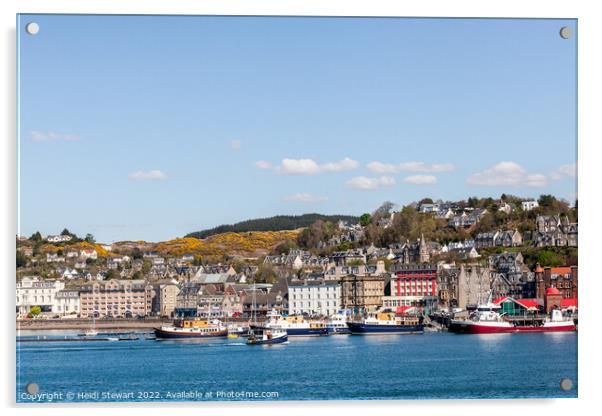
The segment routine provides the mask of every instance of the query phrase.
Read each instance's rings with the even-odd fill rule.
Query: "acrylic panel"
[[[66,15],[17,15],[18,113],[18,232],[16,244],[16,399],[19,403],[451,399],[577,397],[578,254],[577,152],[577,20],[539,19]]]

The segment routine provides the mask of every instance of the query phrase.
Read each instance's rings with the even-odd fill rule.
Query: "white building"
[[[526,201],[522,201],[522,207],[523,211],[529,211],[535,208],[539,207],[539,205],[537,201],[535,200],[530,200]]]
[[[87,258],[93,259],[97,259],[98,255],[97,251],[94,249],[82,249],[80,252],[80,258],[85,259],[89,259]]]
[[[39,306],[43,312],[57,312],[56,307],[56,296],[57,292],[64,289],[64,283],[58,280],[41,280],[36,276],[29,276],[21,279],[16,285],[16,311],[18,315],[23,316],[28,314],[33,306]]]
[[[315,280],[295,280],[289,283],[288,292],[288,298],[289,314],[293,315],[298,314],[319,315],[329,316],[337,313],[341,307],[341,288],[338,281],[319,279]]]
[[[79,315],[80,311],[80,301],[79,292],[76,290],[61,290],[56,293],[55,300],[55,312],[63,316],[71,315],[75,316]]]
[[[72,238],[72,236],[68,235],[49,235],[46,240],[49,242],[53,243],[66,242],[71,240]]]

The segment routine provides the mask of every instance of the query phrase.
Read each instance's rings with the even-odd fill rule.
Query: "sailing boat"
[[[249,333],[247,341],[247,345],[266,345],[283,343],[288,341],[288,337],[286,329],[275,327],[258,326],[256,319],[256,287],[254,283],[253,288],[253,323],[250,327]]]
[[[88,329],[84,332],[84,335],[88,337],[94,337],[98,335],[98,331],[96,329],[95,320],[95,316],[93,316],[92,325],[92,327]]]

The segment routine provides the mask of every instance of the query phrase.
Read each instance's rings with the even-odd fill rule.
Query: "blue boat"
[[[326,324],[327,330],[329,335],[346,335],[351,333],[351,332],[347,324],[347,320],[345,315],[339,314],[335,314],[337,315],[332,315],[329,319]]]
[[[391,335],[400,334],[420,334],[424,333],[424,325],[418,316],[397,316],[393,313],[389,312],[373,313],[365,318],[348,322],[346,322],[352,335],[383,335],[387,334]]]

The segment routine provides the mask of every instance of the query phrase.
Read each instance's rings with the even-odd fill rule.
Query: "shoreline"
[[[88,329],[93,325],[93,320],[83,319],[75,320],[40,320],[30,321],[16,320],[16,330],[35,330]],[[121,319],[119,320],[96,320],[94,323],[95,329],[148,329],[163,325],[172,323],[173,320],[154,319],[140,320],[133,320]]]

